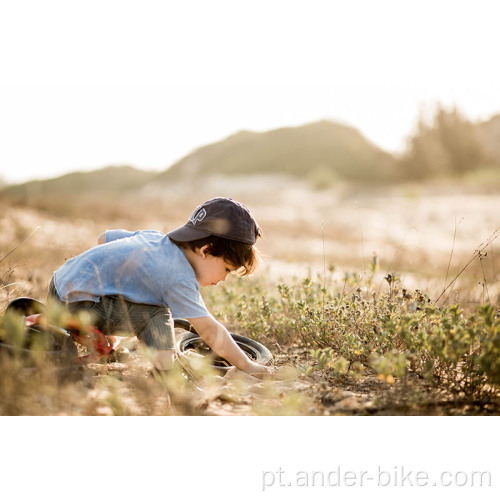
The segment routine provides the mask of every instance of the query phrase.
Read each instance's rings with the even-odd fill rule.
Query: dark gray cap
[[[259,227],[257,223],[246,206],[229,198],[219,197],[210,200],[197,207],[190,216],[188,222],[184,225],[166,234],[176,241],[185,242],[193,241],[199,239],[212,235],[252,245],[255,244],[260,231]]]

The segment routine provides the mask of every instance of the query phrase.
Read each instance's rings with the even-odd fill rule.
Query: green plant
[[[380,379],[391,384],[398,380],[408,383],[414,376],[452,394],[464,394],[470,397],[482,397],[497,393],[500,385],[500,322],[491,304],[478,307],[474,313],[468,315],[456,304],[438,307],[420,290],[410,292],[402,287],[398,276],[394,273],[385,277],[389,285],[388,292],[377,293],[372,285],[373,277],[369,275],[364,283],[356,273],[346,275],[344,281],[329,289],[310,278],[278,284],[274,293],[264,294],[265,285],[261,283],[243,284],[239,282],[228,283],[224,292],[227,299],[218,311],[222,317],[235,317],[235,327],[243,333],[283,345],[308,348],[315,369],[335,376],[348,374],[357,377],[366,370],[372,370]],[[346,292],[346,282],[358,288]]]

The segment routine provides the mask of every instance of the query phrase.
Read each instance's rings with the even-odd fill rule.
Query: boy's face
[[[216,257],[208,253],[205,247],[203,247],[197,251],[199,257],[194,268],[195,275],[201,287],[216,285],[220,282],[225,280],[228,274],[237,269],[234,265],[228,263],[221,257]]]

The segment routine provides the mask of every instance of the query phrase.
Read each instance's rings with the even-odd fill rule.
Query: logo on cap
[[[199,207],[195,209],[189,218],[189,220],[194,226],[198,222],[199,222],[203,221],[207,214],[206,210],[203,207],[200,211]]]

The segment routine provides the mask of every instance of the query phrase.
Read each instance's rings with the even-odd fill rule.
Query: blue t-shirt
[[[119,295],[132,302],[165,306],[169,307],[174,318],[193,318],[210,316],[200,294],[199,285],[192,268],[181,249],[171,242],[167,235],[157,231],[142,231],[132,232],[119,229],[106,232],[106,243],[96,246],[69,260],[54,273],[54,283],[60,299],[67,302],[87,300],[98,302],[101,296],[110,295]]]

